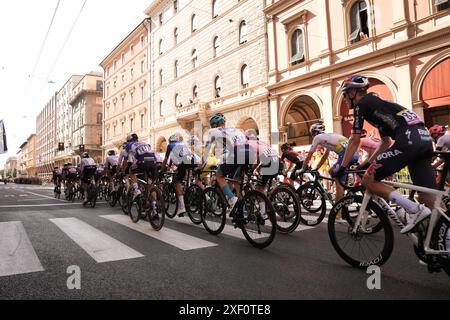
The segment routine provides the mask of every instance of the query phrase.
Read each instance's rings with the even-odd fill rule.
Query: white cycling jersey
[[[95,163],[94,159],[90,158],[83,158],[82,160],[81,158],[81,163],[80,168],[82,173],[84,169],[87,166],[96,166],[96,161]]]
[[[325,133],[317,135],[314,139],[312,143],[311,150],[316,150],[317,146],[320,145],[330,151],[332,151],[338,154],[342,152],[344,152],[348,145],[348,138],[344,136],[334,133]]]
[[[210,150],[212,144],[214,144],[217,157],[223,164],[228,155],[233,153],[233,149],[236,144],[244,143],[246,140],[245,134],[242,130],[235,128],[229,128],[221,127],[219,128],[210,129],[207,133],[206,146],[204,155],[204,159],[208,158]]]
[[[436,146],[436,148],[444,148],[450,149],[450,135],[449,133],[445,134],[445,135],[438,139]]]
[[[119,163],[119,156],[115,155],[111,155],[106,157],[105,167],[109,169],[113,167],[118,165]]]

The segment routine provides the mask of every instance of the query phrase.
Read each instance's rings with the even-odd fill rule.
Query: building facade
[[[38,176],[44,179],[50,178],[54,165],[54,158],[57,147],[56,134],[56,118],[57,114],[56,109],[57,93],[55,93],[47,103],[41,112],[38,114],[36,124],[36,153],[37,161],[36,163]]]
[[[15,177],[17,176],[18,168],[18,161],[17,157],[9,157],[6,161],[5,165],[4,166],[4,176],[7,177]]]
[[[92,72],[85,75],[72,90],[72,98],[69,102],[72,108],[72,144],[74,148],[73,164],[79,164],[81,161],[81,153],[84,151],[89,152],[90,156],[97,162],[102,162],[102,127],[103,117],[102,113],[103,97],[103,78],[102,73]]]
[[[269,49],[269,81],[271,130],[281,132],[279,142],[294,142],[298,145],[310,145],[309,126],[319,120],[324,121],[328,130],[349,136],[352,124],[352,114],[346,107],[339,89],[341,83],[348,75],[359,74],[369,77],[372,85],[371,89],[382,97],[398,103],[418,113],[426,121],[427,127],[436,124],[448,124],[450,120],[450,23],[450,2],[438,0],[417,0],[395,1],[373,0],[310,1],[292,0],[269,0],[264,11],[267,17]],[[377,132],[367,125],[368,132]]]
[[[149,21],[145,19],[100,63],[104,71],[104,81],[105,87],[103,101],[103,112],[104,116],[103,127],[103,139],[102,148],[105,154],[109,150],[119,151],[128,133],[136,133],[144,141],[149,140],[149,100],[150,94],[148,47]]]
[[[57,147],[54,161],[57,166],[61,167],[66,163],[71,162],[76,150],[75,146],[72,143],[72,108],[69,103],[73,97],[73,90],[83,77],[79,75],[72,75],[60,90],[57,95],[56,104],[56,137]]]
[[[266,88],[268,64],[264,0],[219,1],[185,0],[156,0],[145,12],[151,19],[151,57],[150,79],[152,86],[152,92],[150,110],[150,141],[157,152],[164,152],[169,136],[178,130],[185,138],[191,134],[195,134],[201,138],[209,126],[209,118],[214,114],[220,112],[226,115],[228,126],[234,126],[246,129],[253,128],[258,130],[262,139],[269,140],[269,122],[268,96]]]

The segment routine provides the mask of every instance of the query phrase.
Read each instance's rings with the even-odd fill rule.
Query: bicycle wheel
[[[442,251],[446,251],[450,250],[450,222],[442,215],[440,219],[434,228],[430,244],[430,248],[436,250]],[[438,264],[446,273],[450,277],[450,253],[442,253],[444,254],[430,256],[430,258],[435,260]],[[450,216],[450,208],[446,214]]]
[[[324,218],[326,214],[326,201],[324,196],[321,190],[312,182],[307,182],[309,183],[304,184],[297,189],[297,193],[302,206],[307,212],[300,212],[300,221],[304,224],[308,226],[315,226],[321,223]]]
[[[372,265],[376,265],[381,266],[388,260],[393,250],[394,240],[393,230],[388,217],[380,207],[375,202],[370,201],[366,210],[369,216],[368,223],[365,227],[359,227],[355,234],[353,231],[353,227],[356,220],[363,197],[355,195],[351,195],[343,198],[335,204],[330,212],[328,220],[328,233],[332,244],[339,256],[352,266],[361,269],[365,269]],[[380,230],[376,233],[370,228],[371,220],[376,220],[374,223],[380,226]],[[336,215],[342,214],[343,222],[340,223],[336,222]]]
[[[200,187],[196,185],[191,185],[193,186],[190,186],[185,194],[185,204],[186,210],[189,216],[189,217],[194,224],[201,224],[202,222],[202,217],[200,211],[202,196],[202,192],[203,192]]]
[[[268,197],[272,203],[275,211],[276,221],[277,230],[282,233],[290,233],[296,230],[300,222],[300,218],[301,214],[300,212],[301,208],[298,198],[295,192],[290,188],[283,185],[279,185],[272,191],[270,193]]]
[[[166,215],[170,218],[174,218],[176,214],[178,207],[178,201],[175,190],[175,186],[174,182],[169,182],[171,183],[166,183],[163,188],[164,192],[164,200],[166,212]]]
[[[227,204],[226,200],[222,194],[214,187],[207,187],[203,192],[201,210],[202,221],[203,225],[208,232],[214,235],[220,234],[223,230],[225,226],[226,222],[226,216]]]
[[[142,210],[143,212],[142,203],[142,198],[141,200],[142,195],[138,195],[134,200],[130,201],[129,208],[129,215],[131,219],[134,223],[137,223],[139,220],[141,216]]]
[[[90,199],[90,204],[93,209],[96,205],[96,204],[98,193],[96,186],[92,186],[89,197]]]
[[[242,200],[242,203],[238,210],[242,212],[242,218],[237,220],[237,224],[241,229],[245,237],[251,244],[253,246],[257,248],[265,248],[271,244],[275,236],[277,225],[275,214],[275,211],[270,200],[262,193],[253,189],[245,195]],[[265,215],[261,213],[261,207],[262,203],[265,203],[266,213]]]
[[[121,194],[120,199],[121,207],[124,214],[128,215],[129,213],[129,197],[128,193],[125,188],[124,188]]]
[[[163,196],[161,190],[155,186],[150,187],[150,196],[148,201],[149,203],[149,208],[147,216],[149,222],[154,230],[159,231],[163,227],[165,219],[165,205]],[[153,203],[152,199],[151,195],[156,195],[156,203],[154,207]]]

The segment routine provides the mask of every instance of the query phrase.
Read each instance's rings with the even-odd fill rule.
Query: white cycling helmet
[[[324,133],[326,128],[325,129],[325,125],[322,123],[315,123],[317,124],[313,124],[310,128],[310,133],[312,137],[315,137],[316,135]]]

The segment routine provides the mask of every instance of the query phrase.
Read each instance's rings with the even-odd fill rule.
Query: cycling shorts
[[[436,188],[435,178],[431,162],[433,152],[432,139],[428,131],[422,124],[411,126],[405,126],[397,131],[395,142],[389,149],[378,156],[376,162],[368,169],[374,172],[375,181],[380,181],[398,172],[408,165],[409,172],[414,185],[430,188]]]
[[[147,173],[149,178],[153,181],[157,180],[159,175],[158,174],[158,168],[156,162],[152,161],[141,161],[134,164],[131,166],[130,171],[135,174],[142,174]]]
[[[345,149],[339,153],[337,162],[335,163],[332,169],[334,173],[339,167],[340,167],[344,159],[345,153]],[[345,172],[348,172],[348,170],[352,165],[357,163],[359,159],[359,154],[357,151],[352,157],[347,167]],[[342,174],[344,175],[340,176],[339,181],[342,185],[345,185],[346,183],[348,174]]]
[[[181,182],[185,179],[187,170],[196,168],[198,166],[195,164],[189,164],[181,163],[181,164],[177,166],[177,172],[175,177],[175,181],[180,182]]]

